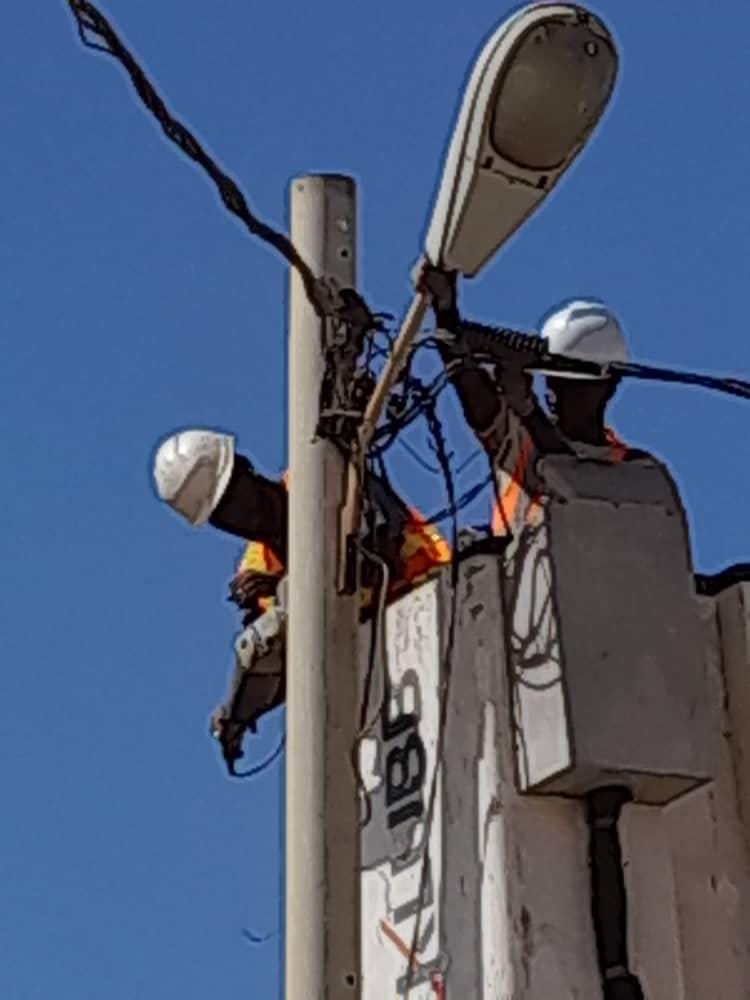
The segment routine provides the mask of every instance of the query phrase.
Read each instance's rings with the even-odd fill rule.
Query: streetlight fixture
[[[601,21],[578,5],[537,2],[516,12],[499,26],[483,47],[471,75],[453,134],[425,242],[424,255],[435,266],[467,276],[474,276],[544,199],[585,144],[608,103],[616,79],[618,60],[614,41]],[[351,589],[351,577],[347,572],[347,544],[359,525],[359,490],[364,458],[391,388],[400,372],[429,305],[428,296],[418,288],[362,419],[356,452],[349,466],[346,501],[342,512],[339,589]]]
[[[615,45],[603,22],[576,5],[544,3],[523,8],[498,27],[485,44],[474,66],[452,137],[425,244],[426,255],[434,265],[473,277],[544,199],[585,144],[604,111],[614,87],[618,62]]]

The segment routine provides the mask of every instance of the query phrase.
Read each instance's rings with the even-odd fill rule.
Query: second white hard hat
[[[572,299],[557,307],[543,318],[540,333],[546,339],[549,352],[567,357],[596,362],[601,364],[614,361],[625,362],[629,360],[629,354],[622,328],[613,312],[600,301],[593,299]],[[542,373],[561,378],[595,379],[600,376],[548,371]]]
[[[158,496],[194,526],[198,526],[206,522],[215,509],[227,487],[232,471],[234,459],[234,438],[230,435],[202,429],[186,429],[175,433],[161,442],[155,454],[153,462],[153,475]]]

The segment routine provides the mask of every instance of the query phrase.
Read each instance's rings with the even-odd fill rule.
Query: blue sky
[[[285,273],[281,262],[225,214],[207,180],[162,138],[116,63],[80,47],[64,2],[10,4],[3,17],[0,273],[3,309],[0,421],[5,433],[0,634],[4,814],[0,829],[0,994],[8,1000],[197,1000],[222,987],[235,998],[280,996],[281,767],[245,783],[226,780],[207,734],[207,717],[224,690],[236,617],[223,597],[239,546],[215,532],[192,532],[156,502],[149,482],[150,455],[160,435],[190,424],[232,429],[263,471],[275,475],[285,462]],[[624,54],[616,98],[595,139],[543,209],[463,293],[464,311],[476,318],[531,327],[552,302],[580,293],[601,296],[621,314],[636,360],[749,376],[750,348],[746,319],[750,230],[746,47],[750,8],[743,0],[723,0],[721,18],[707,4],[602,2],[593,6],[610,25]],[[361,285],[373,308],[401,312],[465,74],[480,43],[509,8],[479,0],[464,6],[433,0],[373,3],[109,0],[104,7],[169,102],[245,189],[252,207],[268,221],[284,225],[288,180],[297,173],[350,172],[360,184]],[[745,522],[750,486],[746,452],[749,404],[698,391],[650,385],[625,387],[612,412],[619,434],[667,459],[685,496],[699,570],[750,558]],[[402,490],[424,508],[443,504],[441,483],[400,454],[391,467]],[[277,712],[251,746],[258,758],[274,747],[284,718]],[[461,456],[470,445],[448,403],[445,411]],[[252,946],[241,929],[277,936]]]

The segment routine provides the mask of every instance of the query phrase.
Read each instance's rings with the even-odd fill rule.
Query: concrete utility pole
[[[360,957],[359,856],[358,794],[351,759],[358,714],[357,597],[338,596],[336,589],[338,520],[344,484],[344,461],[332,443],[316,436],[323,371],[323,324],[310,303],[297,273],[290,274],[289,377],[289,458],[290,480],[288,662],[287,675],[286,868],[286,1000],[348,1000],[359,995]],[[326,175],[297,178],[292,182],[290,200],[291,239],[316,276],[335,278],[344,287],[355,287],[355,185],[350,178]]]

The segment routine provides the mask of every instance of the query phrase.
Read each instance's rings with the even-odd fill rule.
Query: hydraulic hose
[[[589,825],[589,854],[591,885],[591,910],[604,1000],[645,1000],[639,980],[630,972],[627,941],[627,904],[618,827],[618,822],[623,805],[631,799],[629,789],[622,787],[602,787],[589,793],[586,799],[587,820]]]

